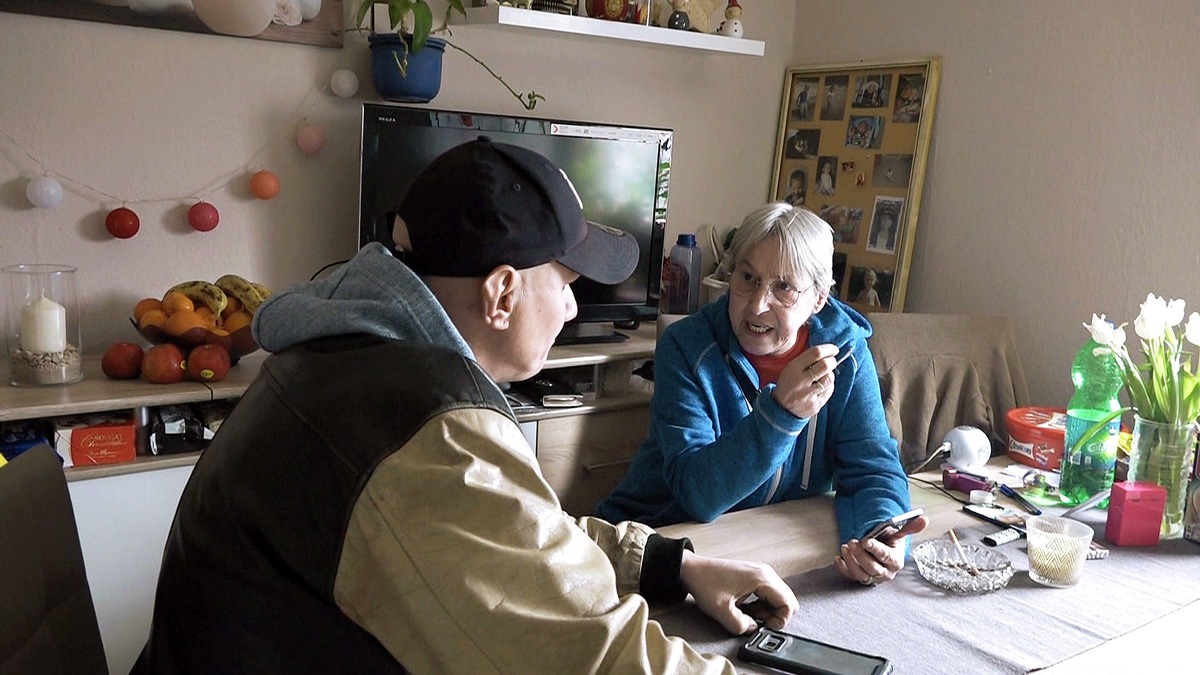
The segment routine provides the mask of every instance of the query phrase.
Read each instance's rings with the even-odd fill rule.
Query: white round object
[[[322,3],[321,0],[298,0],[303,20],[307,21],[315,18],[320,12]]]
[[[980,429],[966,425],[953,428],[946,435],[942,443],[950,445],[950,456],[948,462],[955,469],[967,471],[981,467],[990,459],[991,445],[988,436]]]
[[[276,4],[275,0],[192,0],[197,15],[208,28],[217,33],[238,36],[249,37],[258,35],[270,25],[275,14]]]
[[[990,490],[979,490],[970,490],[969,499],[971,504],[988,505],[993,505],[995,500],[994,495]]]
[[[47,176],[33,178],[26,186],[26,195],[29,201],[35,206],[41,208],[50,208],[60,203],[63,197],[63,191],[60,183],[54,178]]]
[[[333,72],[330,82],[330,86],[333,92],[338,96],[342,98],[348,98],[354,96],[358,90],[359,86],[359,80],[356,74],[352,71],[344,69]]]
[[[151,15],[177,13],[175,14],[192,13],[194,10],[192,0],[128,0],[128,5],[134,12]]]
[[[300,150],[306,154],[312,155],[320,151],[326,145],[326,138],[324,130],[320,125],[304,124],[297,128],[296,137],[296,143]]]

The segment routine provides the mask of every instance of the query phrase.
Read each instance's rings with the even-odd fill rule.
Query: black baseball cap
[[[624,281],[636,267],[640,249],[632,234],[585,220],[579,195],[564,171],[537,152],[481,137],[452,148],[436,158],[415,177],[397,212],[406,224],[412,249],[404,254],[405,262],[418,274],[454,277],[482,277],[504,263],[522,270],[555,261],[596,282],[612,285]]]

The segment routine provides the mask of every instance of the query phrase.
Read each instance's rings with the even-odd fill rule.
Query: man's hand
[[[930,521],[924,516],[920,516],[906,524],[901,530],[890,529],[886,533],[875,539],[864,541],[853,539],[841,545],[838,556],[834,561],[835,567],[845,577],[865,585],[872,585],[894,579],[897,573],[904,567],[905,555],[905,537],[923,531]]]
[[[745,634],[757,628],[756,619],[771,627],[781,631],[799,606],[796,596],[772,568],[763,564],[706,557],[684,550],[681,568],[682,581],[702,611],[715,619],[732,634]],[[758,598],[753,603],[743,604],[752,595]]]

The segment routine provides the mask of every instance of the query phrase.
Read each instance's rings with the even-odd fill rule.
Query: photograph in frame
[[[934,120],[941,67],[940,57],[917,60],[788,67],[784,73],[771,198],[810,209],[829,224],[834,237],[837,297],[863,312],[904,310]]]

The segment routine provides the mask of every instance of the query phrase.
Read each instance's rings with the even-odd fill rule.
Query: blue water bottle
[[[1060,480],[1060,501],[1069,504],[1078,504],[1095,494],[1110,487],[1114,479],[1120,421],[1120,415],[1113,416],[1106,426],[1080,443],[1080,439],[1098,422],[1107,418],[1122,407],[1118,397],[1123,381],[1119,366],[1111,352],[1102,348],[1098,354],[1095,349],[1102,346],[1090,338],[1074,357],[1071,370],[1075,391],[1067,406],[1067,420]]]

